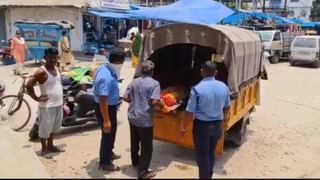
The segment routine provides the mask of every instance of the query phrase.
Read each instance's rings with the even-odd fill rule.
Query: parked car
[[[287,58],[290,54],[290,46],[292,42],[295,37],[300,35],[304,35],[304,33],[302,32],[282,32],[279,30],[260,30],[262,31],[257,31],[260,35],[263,44],[265,49],[270,55],[269,59],[272,64],[278,63],[280,60],[280,58]]]
[[[295,65],[299,63],[302,64],[311,64],[315,67],[319,68],[320,66],[320,36],[297,36],[293,41],[291,47],[290,46],[291,54],[289,60],[290,65]]]

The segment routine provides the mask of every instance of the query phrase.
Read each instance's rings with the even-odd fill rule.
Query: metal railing
[[[177,0],[130,0],[130,3],[135,4],[142,6],[151,7],[166,5],[170,4],[176,1]]]

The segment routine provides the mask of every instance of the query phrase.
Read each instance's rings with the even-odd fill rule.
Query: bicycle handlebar
[[[19,76],[24,79],[25,79],[33,76],[31,75],[27,75],[30,73],[22,73],[24,74],[20,74]]]

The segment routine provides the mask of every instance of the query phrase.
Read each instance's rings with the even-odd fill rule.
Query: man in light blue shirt
[[[108,64],[103,64],[97,68],[94,86],[94,92],[95,102],[99,104],[100,102],[100,97],[103,96],[107,96],[108,98],[108,105],[117,105],[119,101],[119,95],[118,78],[114,69]]]
[[[199,169],[199,178],[203,179],[207,179],[211,178],[213,174],[214,162],[214,154],[216,145],[218,141],[222,134],[222,122],[227,123],[230,106],[230,101],[229,90],[227,86],[222,82],[215,79],[217,71],[215,63],[210,61],[206,61],[201,68],[201,74],[204,79],[191,89],[190,97],[188,103],[186,110],[189,117],[194,118],[193,138],[196,155],[197,162]]]
[[[102,133],[100,149],[100,155],[99,168],[103,170],[112,171],[118,171],[121,169],[119,167],[114,165],[112,161],[121,157],[115,154],[112,150],[113,150],[116,136],[117,124],[117,108],[119,101],[119,96],[118,77],[114,66],[123,64],[125,56],[125,53],[117,49],[110,52],[109,59],[110,64],[102,64],[96,71],[96,73],[93,91],[96,105],[95,109],[96,113],[97,120],[101,127]]]

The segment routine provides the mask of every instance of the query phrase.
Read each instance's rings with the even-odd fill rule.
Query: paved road
[[[248,139],[239,149],[227,147],[225,154],[217,159],[215,176],[220,177],[320,177],[320,119],[320,70],[306,67],[290,67],[287,62],[269,66],[270,79],[262,82],[262,103],[252,115],[252,122],[249,126]],[[119,130],[117,136],[116,152],[122,155],[121,159],[114,162],[122,167],[122,172],[107,174],[97,170],[97,158],[99,146],[100,132],[95,125],[64,129],[55,142],[66,149],[65,153],[55,156],[53,160],[41,159],[50,174],[54,177],[100,177],[119,178],[124,177],[135,178],[135,171],[130,167],[129,142],[129,130],[126,115],[127,105],[123,104],[119,112]],[[197,178],[197,171],[193,151],[171,144],[155,141],[153,158],[151,167],[159,171],[157,178],[175,177],[180,178]],[[19,82],[12,83],[15,77],[11,73],[11,67],[5,66],[0,66],[1,80],[7,81],[7,93],[16,93]],[[121,86],[121,93],[132,78],[133,70],[127,62],[122,71],[122,76],[125,80]],[[28,98],[31,103],[34,117],[36,112],[36,103]],[[40,150],[40,145],[36,143],[30,143],[36,152]],[[26,135],[32,123],[22,132]],[[28,72],[33,70],[29,67]]]

